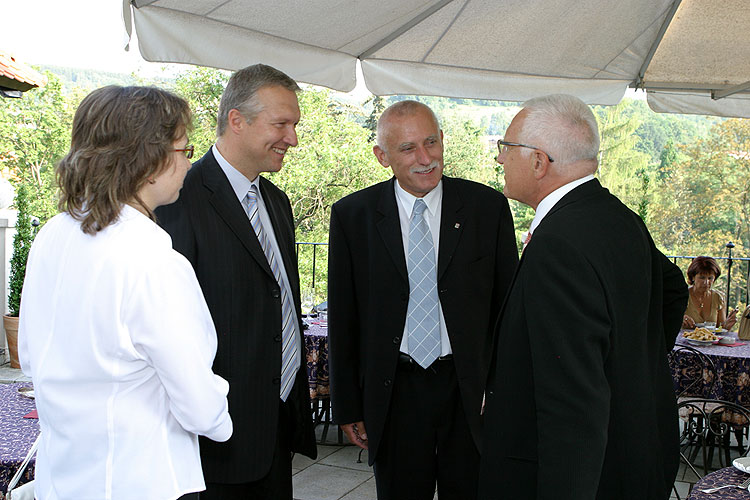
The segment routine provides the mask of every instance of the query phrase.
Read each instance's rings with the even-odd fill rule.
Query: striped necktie
[[[409,355],[421,366],[427,369],[440,355],[439,304],[436,279],[437,275],[433,239],[423,213],[427,207],[423,199],[417,199],[414,204],[410,223],[408,260],[407,264],[410,290],[407,315]]]
[[[286,401],[293,385],[295,375],[300,365],[300,356],[294,327],[295,317],[291,296],[287,291],[282,278],[278,260],[265,232],[261,220],[258,207],[258,195],[257,186],[253,184],[246,196],[246,206],[249,219],[275,278],[279,285],[281,291],[282,307],[281,314],[282,318],[282,360],[280,394],[281,400]]]
[[[531,239],[532,235],[531,231],[529,231],[526,233],[526,237],[524,239],[523,243],[522,252],[525,250]]]

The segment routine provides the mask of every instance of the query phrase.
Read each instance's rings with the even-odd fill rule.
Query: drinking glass
[[[315,295],[313,287],[308,287],[302,292],[301,297],[301,308],[302,314],[309,315],[311,311],[315,304],[314,299]]]

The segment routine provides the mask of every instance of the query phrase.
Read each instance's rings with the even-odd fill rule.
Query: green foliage
[[[280,172],[267,175],[269,179],[286,192],[292,205],[297,241],[314,242],[327,242],[331,205],[343,196],[389,178],[392,171],[380,166],[372,152],[372,145],[367,141],[370,131],[349,119],[347,110],[331,97],[331,92],[323,89],[308,89],[299,94],[301,120],[297,127],[299,146],[290,149],[286,156],[284,166]],[[316,293],[319,299],[325,296],[327,277],[327,247],[319,247],[316,251]],[[299,255],[300,274],[303,289],[312,285],[312,249],[301,247]]]
[[[174,90],[189,102],[193,115],[193,123],[194,129],[190,136],[189,140],[195,147],[197,157],[204,155],[215,141],[218,109],[222,93],[230,76],[229,72],[208,68],[195,68],[180,75],[176,80]]]
[[[385,108],[385,103],[383,98],[379,96],[374,96],[365,103],[372,102],[372,110],[363,127],[371,131],[368,137],[368,141],[372,143],[376,140],[377,130],[377,123],[380,116]]]
[[[599,122],[601,140],[598,176],[602,184],[606,187],[631,209],[645,216],[649,202],[648,178],[649,174],[648,155],[637,150],[638,136],[634,133],[641,123],[634,117],[622,112],[628,104],[624,102],[617,106],[611,107],[593,107]]]
[[[10,263],[9,292],[8,300],[9,316],[19,316],[22,291],[28,257],[35,233],[30,214],[29,193],[27,186],[21,184],[18,189],[15,200],[15,206],[17,210],[16,232],[13,241],[13,251]]]
[[[6,99],[1,102],[0,111],[0,169],[5,177],[17,185],[25,185],[29,191],[29,204],[31,213],[38,217],[42,223],[57,213],[57,188],[55,176],[55,165],[66,152],[70,141],[73,110],[78,103],[79,94],[69,97],[63,96],[60,78],[47,71],[48,82],[46,86],[26,92],[21,99]]]

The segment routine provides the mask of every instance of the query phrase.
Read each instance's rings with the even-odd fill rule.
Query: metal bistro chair
[[[716,369],[712,359],[700,351],[688,346],[678,345],[668,353],[668,360],[678,404],[690,398],[709,398],[716,380]],[[699,412],[691,414],[688,408],[681,408],[679,412],[680,419],[684,422],[681,426],[680,445],[680,453],[682,461],[695,473],[696,480],[702,477],[693,464],[698,452],[703,449],[701,437],[690,430],[700,428],[703,423],[703,416]],[[679,500],[679,495],[675,487],[674,491]]]
[[[680,441],[682,457],[693,471],[699,477],[694,463],[688,459],[682,451],[684,446],[693,446],[697,443],[702,451],[703,467],[704,475],[713,469],[713,453],[716,448],[719,456],[719,468],[727,466],[731,463],[732,435],[738,436],[747,429],[750,424],[750,411],[742,406],[722,400],[698,398],[687,398],[678,402],[678,409],[681,415],[690,415],[681,432]],[[736,448],[738,456],[746,456],[750,450],[750,444],[746,446],[737,438]]]
[[[717,373],[715,365],[712,359],[701,351],[688,346],[678,345],[667,355],[674,382],[676,395],[679,403],[680,398],[690,397],[709,398],[717,379]]]

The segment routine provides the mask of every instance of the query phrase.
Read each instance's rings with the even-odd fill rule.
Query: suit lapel
[[[393,261],[395,266],[404,279],[408,282],[408,276],[402,238],[400,221],[394,189],[395,177],[388,182],[383,183],[381,195],[378,202],[377,211],[383,216],[380,220],[376,222],[377,229]]]
[[[237,199],[231,185],[215,159],[211,150],[202,158],[201,170],[204,186],[210,191],[209,202],[216,211],[219,216],[236,236],[262,269],[264,269],[270,277],[275,279],[245,211]]]
[[[463,231],[465,216],[461,211],[463,203],[455,186],[452,179],[443,175],[443,188],[441,218],[439,241],[439,247],[437,279],[439,281],[447,269]]]

